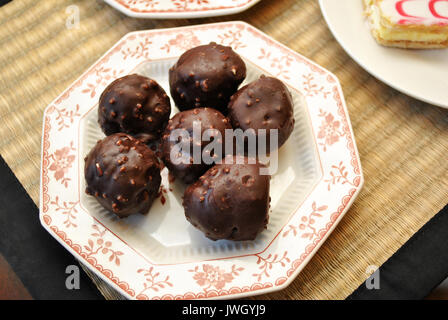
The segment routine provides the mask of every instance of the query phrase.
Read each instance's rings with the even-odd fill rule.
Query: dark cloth
[[[18,181],[1,156],[0,158],[0,252],[15,274],[21,281],[26,289],[34,299],[103,299],[102,295],[79,266],[77,260],[56,241],[41,225],[39,218],[39,210]],[[68,265],[75,265],[79,267],[80,281],[80,290],[68,290],[65,283],[68,276],[65,272]]]
[[[359,287],[348,299],[423,299],[439,284],[448,277],[448,204],[415,234],[390,258],[379,268],[380,290],[368,289],[363,282]]]

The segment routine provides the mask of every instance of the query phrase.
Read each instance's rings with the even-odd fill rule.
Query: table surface
[[[45,107],[118,40],[126,33],[135,30],[172,27],[232,20],[243,20],[255,26],[287,46],[327,68],[339,78],[344,91],[360,155],[366,182],[361,194],[331,236],[293,283],[285,290],[260,297],[268,299],[343,299],[368,277],[368,266],[379,266],[386,260],[424,224],[448,202],[448,163],[445,158],[448,147],[448,111],[410,98],[390,88],[369,75],[347,55],[331,35],[315,0],[263,0],[247,11],[233,16],[185,20],[142,20],[126,17],[101,1],[83,0],[78,1],[60,0],[15,0],[0,9],[0,118],[2,122],[1,130],[0,153],[36,204],[39,200],[39,184],[42,113]],[[80,10],[80,28],[70,29],[65,28],[66,8],[74,3]],[[99,284],[101,291],[109,298],[117,297],[103,285]]]

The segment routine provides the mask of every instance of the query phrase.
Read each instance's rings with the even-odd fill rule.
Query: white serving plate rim
[[[205,7],[200,9],[183,11],[177,10],[156,9],[144,11],[139,10],[137,5],[131,8],[126,7],[118,0],[103,0],[117,10],[128,16],[135,18],[150,19],[174,19],[201,18],[236,14],[248,9],[260,1],[261,0],[248,0],[242,5],[237,5],[218,8],[209,8]]]

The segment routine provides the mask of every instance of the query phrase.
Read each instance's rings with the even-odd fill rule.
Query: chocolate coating
[[[271,152],[269,129],[278,129],[278,149],[284,144],[291,134],[294,128],[293,104],[291,94],[285,85],[277,78],[261,76],[259,79],[239,89],[237,93],[232,96],[228,107],[229,111],[228,116],[235,128],[240,128],[244,131],[251,128],[255,130],[256,135],[259,136],[258,129],[266,129],[267,137],[266,135],[267,150]]]
[[[218,164],[210,169],[196,182],[188,187],[185,192],[183,203],[186,218],[195,227],[204,232],[205,236],[213,240],[225,239],[232,240],[253,240],[261,231],[265,229],[269,218],[268,212],[270,199],[269,195],[270,183],[270,175],[260,175],[261,164],[248,164],[248,158],[244,157],[244,164]],[[236,157],[232,157],[235,161]]]
[[[98,142],[85,159],[85,177],[87,185],[86,189],[86,193],[94,196],[103,207],[122,218],[138,212],[145,213],[149,210],[154,199],[158,193],[161,181],[160,168],[160,164],[151,149],[139,140],[125,133],[117,133],[109,136]]]
[[[173,176],[180,179],[185,183],[189,184],[197,180],[213,163],[206,164],[202,156],[199,163],[193,163],[193,144],[197,141],[193,141],[193,125],[195,121],[200,123],[201,129],[201,135],[196,143],[200,144],[201,150],[201,154],[209,143],[214,142],[215,136],[220,147],[220,151],[225,138],[225,129],[232,129],[230,122],[225,116],[215,109],[207,108],[197,108],[177,113],[173,118],[169,120],[168,125],[164,132],[162,137],[161,150],[162,158],[165,164],[168,168]],[[178,153],[174,151],[173,160],[171,156],[172,151],[180,141],[176,140],[172,141],[172,138],[176,138],[172,132],[177,129],[184,129],[188,136],[185,140],[185,147]],[[206,141],[201,138],[207,129],[217,130],[217,132],[210,141]],[[224,151],[223,152],[214,154],[214,159],[222,159]],[[218,141],[218,131],[223,141]],[[186,160],[176,164],[182,157]]]
[[[231,95],[237,91],[238,87],[246,77],[246,67],[244,61],[229,47],[222,46],[212,42],[209,44],[196,47],[189,50],[182,54],[177,62],[169,71],[169,79],[171,96],[180,110],[186,110],[198,107],[205,107],[214,108],[226,114],[226,109]]]
[[[142,135],[148,141],[153,141],[159,138],[169,118],[171,110],[170,101],[164,90],[156,81],[140,75],[132,74],[115,80],[105,89],[100,98],[98,112],[98,121],[104,133],[108,135],[118,132],[123,132],[135,135]]]

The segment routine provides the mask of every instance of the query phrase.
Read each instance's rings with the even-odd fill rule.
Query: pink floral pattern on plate
[[[50,159],[53,161],[49,168],[50,171],[54,171],[54,178],[62,184],[67,188],[68,184],[71,179],[67,175],[70,168],[71,168],[76,157],[73,152],[77,150],[73,147],[73,143],[71,141],[70,146],[64,147],[55,151],[54,153],[50,155]]]
[[[105,240],[104,238],[106,231],[106,229],[101,230],[98,225],[95,224],[91,227],[95,230],[91,235],[93,238],[88,239],[88,245],[85,245],[84,248],[87,252],[87,258],[95,256],[99,254],[107,255],[109,262],[114,262],[116,266],[120,266],[120,257],[124,253],[116,249],[115,251],[112,247],[112,242],[109,240]]]
[[[200,40],[191,32],[187,32],[185,33],[179,34],[175,37],[167,41],[160,49],[166,51],[166,53],[170,53],[170,51],[173,47],[177,49],[182,50],[184,51],[197,46],[201,44]]]
[[[289,68],[292,62],[292,58],[291,57],[287,55],[277,56],[272,55],[272,53],[268,51],[264,48],[261,48],[260,53],[261,51],[260,57],[259,55],[258,59],[263,60],[268,60],[270,64],[270,67],[275,69],[278,71],[274,74],[276,77],[280,77],[286,79],[290,79],[289,72]]]
[[[270,254],[265,258],[264,258],[260,255],[256,254],[257,258],[258,256],[257,265],[259,265],[259,270],[261,270],[257,273],[252,274],[252,276],[256,277],[258,281],[262,281],[261,280],[264,276],[268,278],[270,277],[270,275],[268,271],[273,268],[273,265],[278,264],[282,267],[283,267],[287,266],[285,265],[290,262],[290,260],[287,256],[288,252],[286,250],[281,256],[277,254]]]
[[[209,264],[202,265],[202,272],[197,265],[193,270],[188,270],[194,273],[193,278],[199,286],[203,287],[203,290],[206,291],[212,288],[219,290],[223,289],[227,283],[231,283],[239,274],[239,273],[245,269],[241,267],[237,268],[234,264],[229,272],[227,272],[224,270],[217,266],[215,267]]]
[[[78,211],[76,208],[79,203],[79,201],[73,202],[72,201],[66,202],[68,201],[59,202],[59,196],[56,196],[55,200],[50,203],[55,206],[55,210],[56,212],[60,212],[61,214],[66,216],[66,220],[64,221],[64,225],[68,228],[73,227],[77,228],[77,224],[73,221],[76,220],[76,213],[77,215]]]
[[[98,92],[97,91],[98,88],[104,88],[104,86],[108,84],[111,80],[111,79],[115,79],[119,77],[123,72],[123,70],[118,71],[116,69],[100,67],[95,71],[94,75],[95,79],[93,82],[87,83],[86,88],[82,90],[82,94],[83,93],[91,94],[90,95],[91,98],[95,97]]]
[[[340,138],[345,134],[341,130],[341,122],[335,119],[332,113],[328,113],[321,110],[319,116],[323,118],[323,120],[319,129],[317,138],[323,140],[323,141],[319,143],[323,148],[324,151],[327,151],[327,148],[331,146],[340,140]]]
[[[294,237],[300,234],[301,238],[307,238],[311,240],[318,235],[316,227],[314,226],[318,219],[323,218],[323,212],[329,207],[325,205],[317,207],[316,203],[313,201],[312,207],[312,211],[308,215],[302,216],[300,220],[300,224],[296,225],[289,225],[287,230],[283,233],[283,237],[287,236],[291,233]]]
[[[325,99],[329,96],[331,92],[330,91],[326,91],[323,85],[319,86],[315,83],[315,80],[313,74],[306,74],[308,75],[303,75],[304,80],[303,83],[303,92],[304,90],[306,96],[309,97],[313,97],[322,94]]]
[[[229,0],[225,1],[221,0],[104,0],[114,7],[126,14],[140,17],[143,18],[157,18],[167,17],[169,18],[184,17],[192,18],[236,13],[247,9],[259,1],[260,0]]]
[[[323,181],[328,182],[328,188],[329,192],[331,190],[331,186],[337,184],[337,183],[341,183],[342,185],[347,184],[351,186],[356,187],[357,185],[356,179],[352,182],[349,180],[347,167],[344,165],[342,161],[336,166],[337,165],[332,165],[332,169],[335,169],[330,171],[330,178]]]
[[[75,110],[71,110],[68,108],[61,108],[63,109],[54,108],[54,109],[57,114],[56,120],[58,121],[58,126],[59,126],[58,130],[61,131],[65,128],[69,128],[70,126],[74,122],[75,118],[80,116],[79,111],[79,104],[77,104],[75,108]]]
[[[159,279],[160,273],[155,271],[153,266],[148,269],[137,269],[137,273],[141,274],[145,277],[145,281],[143,285],[143,289],[141,291],[137,296],[137,299],[144,300],[148,300],[148,296],[144,293],[149,290],[154,292],[158,292],[158,291],[167,287],[172,287],[173,285],[169,280],[170,276],[167,276],[163,279]]]

